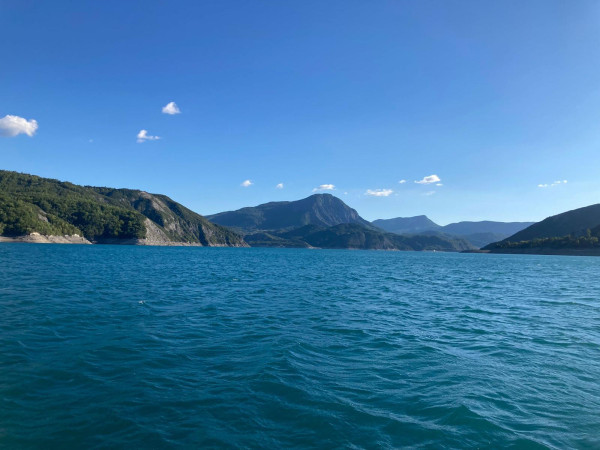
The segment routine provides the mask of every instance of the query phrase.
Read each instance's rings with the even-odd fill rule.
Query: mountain
[[[421,216],[407,217],[401,217],[390,219],[378,219],[372,222],[372,225],[376,226],[386,231],[398,234],[410,234],[419,233],[425,231],[436,230],[441,228],[440,226],[432,221],[425,215],[419,215]]]
[[[64,242],[70,240],[75,242],[113,243],[156,245],[241,246],[247,246],[242,237],[223,227],[214,224],[166,196],[137,190],[84,186],[36,176],[0,170],[0,236],[13,237],[34,236],[39,242]]]
[[[571,234],[576,234],[583,235],[587,229],[593,229],[600,224],[600,204],[593,205],[569,211],[549,217],[540,222],[534,224],[521,231],[516,233],[504,240],[514,242],[543,238],[559,237]]]
[[[216,223],[230,227],[244,234],[245,241],[252,246],[263,247],[308,247],[397,250],[424,250],[457,251],[472,249],[471,245],[463,239],[450,238],[443,236],[402,236],[386,232],[374,226],[359,216],[357,212],[339,199],[329,194],[317,194],[298,201],[284,202],[274,202],[213,215],[206,217]]]
[[[535,223],[533,222],[507,222],[485,221],[460,221],[462,222],[452,223],[442,227],[443,231],[449,234],[465,236],[466,235],[481,234],[486,233],[509,236],[520,231]]]
[[[569,211],[549,217],[524,229],[505,239],[488,245],[483,249],[495,252],[538,253],[581,254],[600,254],[600,246],[598,242],[600,235],[600,204],[593,205]]]
[[[282,230],[298,228],[307,225],[332,226],[344,223],[354,223],[369,227],[370,223],[362,218],[355,210],[351,208],[338,198],[330,194],[315,194],[304,199],[296,201],[273,202],[226,212],[206,216],[211,222],[240,230],[246,233],[259,230]]]
[[[390,232],[401,234],[412,234],[417,233],[423,235],[433,235],[440,236],[452,239],[458,237],[466,240],[476,247],[480,248],[490,243],[501,240],[533,224],[533,222],[506,222],[484,221],[475,222],[469,221],[464,221],[441,226],[430,220],[427,216],[422,215],[411,217],[402,217],[391,219],[380,219],[372,222],[373,225]]]

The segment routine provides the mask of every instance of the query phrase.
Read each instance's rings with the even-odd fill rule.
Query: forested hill
[[[600,204],[596,204],[569,211],[549,217],[522,230],[505,239],[505,241],[515,242],[543,238],[559,237],[569,235],[582,235],[586,233],[588,229],[592,229],[600,225]]]
[[[82,186],[47,178],[7,171],[0,171],[0,236],[22,236],[34,233],[48,236],[57,235],[80,235],[93,242],[103,242],[172,245],[179,244],[210,246],[247,246],[241,236],[223,227],[214,224],[164,195],[151,194],[137,190]]]
[[[483,248],[493,252],[528,253],[554,253],[575,254],[579,253],[600,254],[600,203],[577,209],[549,217],[501,241],[489,245]]]

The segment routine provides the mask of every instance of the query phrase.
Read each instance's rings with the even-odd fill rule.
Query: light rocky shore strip
[[[0,236],[0,243],[25,243],[58,244],[101,244],[124,245],[155,246],[184,246],[203,247],[201,243],[175,241],[169,240],[167,236],[153,224],[148,225],[149,231],[147,238],[143,239],[129,239],[107,238],[97,241],[91,241],[79,235],[52,235],[48,236],[35,232],[27,235],[11,237],[4,236]],[[224,247],[227,245],[210,245],[218,247]]]
[[[0,243],[4,242],[13,243],[15,242],[20,243],[43,243],[52,244],[50,243],[59,244],[92,244],[90,241],[83,237],[76,234],[74,235],[69,235],[45,236],[35,232],[27,235],[12,237],[0,236]]]

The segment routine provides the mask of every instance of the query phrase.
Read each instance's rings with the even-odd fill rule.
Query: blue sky
[[[600,202],[600,1],[327,1],[66,1],[0,0],[0,162],[0,167],[84,184],[134,188],[168,195],[203,215],[271,201],[302,199],[324,184],[367,219],[425,214],[440,224],[461,220],[539,220],[551,214]],[[165,115],[161,108],[174,101],[181,113]],[[142,130],[161,139],[138,142],[137,135]],[[435,174],[441,181],[415,183]],[[17,122],[6,115],[30,121]]]

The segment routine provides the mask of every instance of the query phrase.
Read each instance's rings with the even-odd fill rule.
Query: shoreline
[[[592,249],[557,249],[540,247],[538,248],[516,249],[495,249],[487,251],[484,253],[493,254],[517,254],[540,255],[550,255],[573,256],[600,256],[600,248]]]
[[[52,235],[46,236],[35,232],[28,235],[10,237],[8,236],[0,236],[0,244],[5,243],[14,243],[53,244],[72,244],[95,245],[120,245],[143,246],[168,246],[191,247],[244,247],[242,246],[218,245],[204,245],[200,243],[194,243],[158,240],[138,239],[104,239],[100,241],[91,241],[79,235]]]

